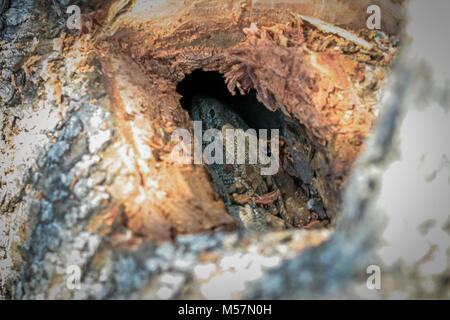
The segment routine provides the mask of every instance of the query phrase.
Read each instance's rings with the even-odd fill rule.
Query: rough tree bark
[[[381,264],[388,273],[388,288],[378,294],[389,298],[398,291],[409,297],[448,297],[448,290],[441,286],[448,278],[448,265],[437,274],[413,273],[419,262],[402,264],[402,278],[392,267],[396,259],[389,260],[379,251],[380,241],[385,240],[395,249],[398,244],[384,235],[385,218],[378,211],[378,199],[383,199],[383,189],[379,190],[380,174],[388,170],[405,105],[416,101],[413,94],[418,88],[434,92],[440,105],[449,104],[443,90],[423,81],[423,73],[412,56],[419,46],[402,53],[377,106],[376,95],[392,59],[392,51],[381,51],[376,33],[361,32],[359,36],[369,42],[358,47],[349,38],[327,33],[297,15],[312,16],[354,31],[365,27],[364,11],[369,2],[331,1],[324,8],[321,1],[177,1],[164,3],[138,0],[134,1],[111,1],[109,6],[79,2],[85,15],[83,28],[79,34],[66,30],[63,1],[11,1],[5,14],[7,28],[3,31],[1,96],[2,102],[2,182],[0,228],[1,298],[31,299],[110,298],[268,298],[335,297],[338,292],[351,297],[369,297],[374,292],[365,290],[366,268],[369,264]],[[179,105],[176,84],[197,68],[219,71],[224,74],[230,90],[256,89],[259,100],[269,109],[279,109],[303,125],[308,138],[317,150],[315,183],[333,219],[333,228],[262,234],[218,231],[237,226],[211,187],[204,168],[192,165],[175,166],[167,160],[171,150],[170,133],[176,128],[190,128],[189,116]],[[395,35],[403,18],[402,6],[390,1],[370,1],[382,7],[385,34]],[[80,266],[82,274],[80,290],[70,290],[66,284],[66,270],[71,265]],[[428,259],[432,261],[448,256],[442,239],[431,241]],[[379,110],[382,115],[348,181],[350,170],[374,123]],[[441,211],[434,210],[438,230],[446,220]],[[434,286],[429,293],[423,287],[430,278]],[[421,216],[413,221],[418,225],[426,220]],[[430,254],[438,244],[438,256]],[[341,207],[342,190],[345,186],[344,203]]]

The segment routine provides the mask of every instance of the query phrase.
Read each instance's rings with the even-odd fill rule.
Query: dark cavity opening
[[[282,113],[279,111],[273,112],[269,110],[261,103],[257,100],[255,90],[251,90],[247,94],[243,95],[237,94],[233,96],[228,90],[222,74],[216,71],[205,71],[198,69],[187,75],[185,79],[178,84],[177,91],[182,97],[180,100],[182,107],[189,112],[192,105],[192,98],[197,95],[208,96],[218,100],[228,106],[238,114],[246,123],[250,127],[256,129],[276,129],[281,127],[282,119]]]
[[[313,182],[315,174],[311,164],[314,156],[314,148],[305,134],[304,128],[295,121],[287,117],[280,111],[272,112],[257,100],[255,89],[244,95],[237,94],[233,96],[228,90],[222,74],[215,71],[207,72],[196,69],[177,85],[177,92],[183,97],[179,100],[183,108],[188,111],[193,120],[202,120],[203,130],[212,127],[219,129],[226,124],[233,122],[235,128],[245,128],[264,129],[270,134],[270,129],[279,129],[280,139],[279,162],[279,171],[271,176],[259,175],[257,166],[244,166],[214,163],[206,166],[214,188],[221,197],[229,213],[237,219],[243,228],[260,231],[265,231],[307,227],[319,222],[321,227],[329,221],[323,201]],[[203,141],[203,149],[208,144]],[[230,116],[230,109],[234,115]],[[239,120],[235,121],[235,114]]]

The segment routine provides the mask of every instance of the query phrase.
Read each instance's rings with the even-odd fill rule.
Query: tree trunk
[[[334,297],[341,288],[349,296],[369,296],[371,292],[358,294],[357,285],[365,286],[366,266],[378,263],[388,270],[390,266],[377,250],[382,237],[384,218],[375,210],[381,174],[387,169],[404,106],[421,80],[405,50],[398,60],[386,88],[381,90],[398,48],[399,26],[403,23],[404,7],[391,1],[329,2],[324,6],[319,1],[188,1],[160,2],[144,1],[76,2],[84,13],[80,31],[66,29],[67,9],[56,1],[25,1],[27,5],[16,11],[18,1],[11,0],[6,9],[6,28],[3,32],[1,97],[2,101],[2,180],[0,228],[1,298],[32,299],[140,298],[146,299],[189,298],[269,298]],[[173,163],[171,134],[177,129],[193,130],[188,112],[181,107],[177,85],[196,69],[221,72],[230,92],[241,94],[254,90],[259,101],[270,111],[281,110],[283,119],[292,123],[305,136],[302,144],[314,151],[302,158],[315,173],[311,182],[301,186],[321,199],[331,223],[322,229],[304,228],[258,234],[240,229],[217,193],[204,165]],[[383,33],[366,30],[366,7],[370,4],[380,5],[383,16]],[[398,289],[393,270],[389,273],[393,285],[381,294],[387,297]],[[431,296],[446,296],[439,279]],[[424,297],[425,293],[418,288],[405,292],[412,297]],[[71,283],[79,270],[81,288],[72,288]],[[297,162],[295,138],[290,144],[294,166]],[[236,273],[230,276],[227,259],[234,261]],[[381,92],[386,99],[376,101]]]

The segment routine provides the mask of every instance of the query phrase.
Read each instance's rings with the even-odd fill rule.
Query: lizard
[[[272,176],[261,176],[261,164],[249,164],[249,154],[245,154],[245,164],[218,164],[214,163],[206,166],[212,180],[215,189],[223,200],[229,212],[240,221],[241,225],[245,228],[257,231],[278,230],[307,224],[307,217],[309,213],[305,208],[306,197],[300,197],[293,178],[280,167],[279,172]],[[226,154],[226,130],[230,129],[234,130],[241,129],[245,132],[250,128],[236,112],[218,100],[204,95],[193,96],[190,114],[193,121],[202,121],[204,129],[217,129],[221,131],[223,139],[224,155]],[[203,148],[209,143],[203,140]],[[235,146],[235,156],[237,156],[237,146]],[[245,151],[248,152],[248,140]]]

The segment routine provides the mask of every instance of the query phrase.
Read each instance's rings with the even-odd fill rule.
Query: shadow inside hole
[[[246,122],[249,127],[256,129],[274,129],[281,128],[283,115],[279,110],[274,112],[270,111],[261,103],[257,99],[254,88],[244,95],[237,93],[233,96],[228,90],[222,74],[216,71],[204,71],[198,68],[184,78],[177,86],[177,91],[182,97],[180,100],[182,107],[189,112],[191,107],[193,97],[199,94],[215,98],[231,108]]]

